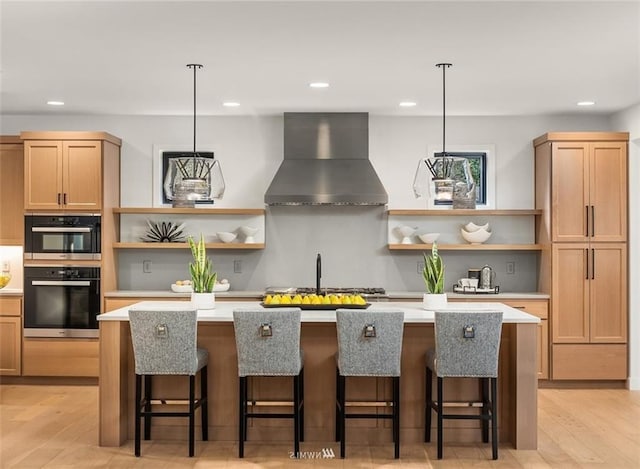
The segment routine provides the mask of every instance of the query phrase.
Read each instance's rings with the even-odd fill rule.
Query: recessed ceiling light
[[[401,107],[413,107],[417,105],[417,103],[416,102],[408,101],[402,101],[404,102],[400,102],[399,105]]]
[[[595,102],[593,101],[581,101],[576,104],[579,106],[590,106],[595,105]]]
[[[49,100],[51,101],[47,101],[47,104],[53,106],[63,106],[65,102],[61,101]]]
[[[224,101],[223,106],[228,107],[236,107],[240,106],[240,103],[236,102],[225,102]]]
[[[315,88],[327,88],[329,87],[329,83],[323,82],[313,82],[309,84],[310,87]]]

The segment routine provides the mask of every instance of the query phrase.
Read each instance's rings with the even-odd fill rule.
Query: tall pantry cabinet
[[[535,155],[536,207],[544,212],[537,222],[537,242],[543,245],[539,282],[541,290],[551,295],[551,378],[555,380],[623,380],[627,378],[628,271],[627,240],[627,157],[628,133],[614,132],[555,132],[545,134],[534,140]]]

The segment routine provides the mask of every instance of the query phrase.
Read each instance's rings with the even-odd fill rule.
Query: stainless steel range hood
[[[368,157],[368,113],[284,113],[284,159],[265,194],[265,204],[272,205],[385,205],[388,201],[388,196]]]

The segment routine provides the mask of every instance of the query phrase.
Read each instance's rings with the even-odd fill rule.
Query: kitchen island
[[[516,449],[537,449],[537,409],[536,338],[538,318],[500,303],[484,303],[450,304],[454,310],[498,310],[504,313],[499,372],[499,429],[501,442],[510,442]],[[128,309],[189,309],[189,302],[144,301],[100,315],[100,348],[99,445],[104,446],[119,446],[133,437],[134,411],[134,364],[128,320]],[[237,437],[237,364],[232,314],[234,308],[260,308],[259,302],[243,301],[239,302],[217,302],[215,310],[198,310],[198,345],[209,350],[209,423],[210,439],[235,441]],[[332,442],[335,425],[335,354],[337,350],[335,310],[317,311],[302,312],[301,344],[305,352],[305,442]],[[422,310],[420,303],[404,302],[372,303],[370,310],[401,310],[405,312],[405,325],[402,358],[401,395],[401,442],[422,442],[424,422],[425,351],[434,345],[434,312]],[[348,438],[354,442],[391,442],[391,432],[380,431],[378,427],[389,425],[382,420],[349,421]],[[292,441],[290,425],[268,419],[258,421],[249,428],[249,439],[264,441]],[[352,384],[350,397],[365,400],[386,396],[390,391],[387,381],[377,378],[357,378],[368,385]],[[289,398],[290,383],[284,378],[277,382],[254,380],[253,390],[261,400],[285,400]],[[479,427],[467,421],[449,421],[445,430],[445,441],[480,441]],[[153,437],[164,439],[186,439],[185,424],[178,419],[154,419]],[[154,379],[154,389],[168,397],[185,396],[187,380],[163,376]],[[477,380],[462,379],[444,390],[448,399],[475,399],[478,389]]]

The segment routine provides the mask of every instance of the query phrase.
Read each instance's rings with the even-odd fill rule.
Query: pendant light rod
[[[198,64],[187,64],[187,67],[193,69],[193,149],[194,157],[195,159],[196,147],[196,74],[198,69],[202,69],[204,65]]]
[[[445,147],[446,125],[446,119],[445,121],[446,113],[446,105],[445,107],[446,101],[445,102],[446,94],[446,90],[445,86],[446,82],[445,77],[445,73],[446,69],[451,67],[453,65],[450,63],[440,63],[435,65],[437,66],[435,67],[442,68],[442,88],[443,92],[442,97],[442,102],[443,110],[442,114],[443,124],[442,129],[443,133],[442,142],[442,156],[444,157],[446,156]]]

